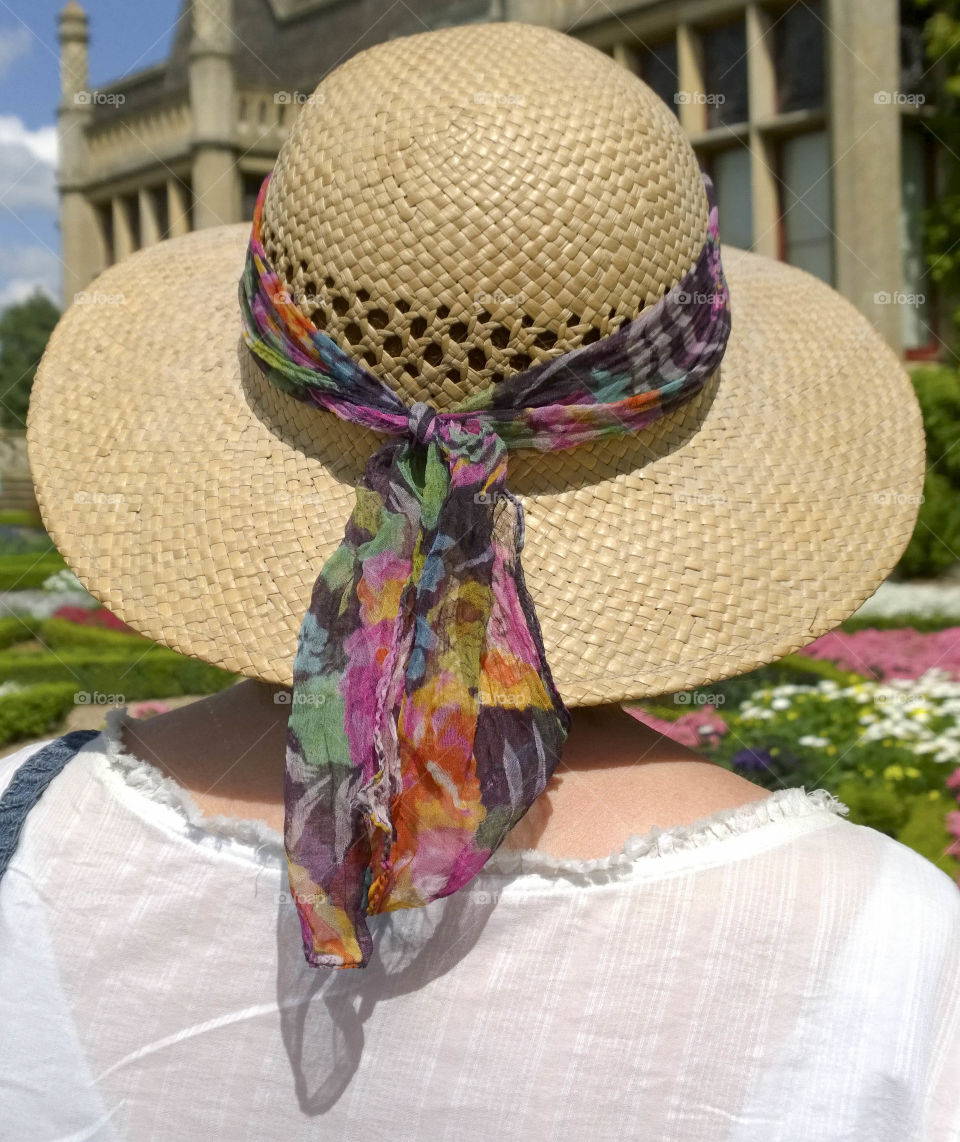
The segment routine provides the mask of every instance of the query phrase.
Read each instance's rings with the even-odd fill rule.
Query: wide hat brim
[[[924,436],[920,411],[909,377],[888,345],[851,305],[817,278],[782,263],[725,246],[722,255],[731,297],[732,333],[720,371],[694,399],[635,436],[603,441],[558,453],[511,452],[508,485],[522,501],[527,529],[522,561],[556,686],[568,706],[637,699],[701,685],[752,670],[806,645],[844,620],[877,589],[901,556],[914,528],[924,480]],[[237,290],[249,235],[248,224],[207,229],[148,247],[106,270],[62,315],[33,382],[27,432],[30,463],[44,525],[84,587],[133,629],[178,651],[247,676],[289,686],[301,622],[320,568],[341,541],[365,461],[384,439],[289,397],[262,377],[241,338]]]

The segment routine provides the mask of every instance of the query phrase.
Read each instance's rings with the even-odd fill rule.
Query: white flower
[[[960,613],[960,586],[937,583],[916,584],[907,582],[897,583],[885,581],[878,589],[855,613],[855,617],[896,617],[902,615],[918,616]]]
[[[42,589],[48,591],[86,591],[75,575],[67,567],[45,578],[42,584]]]
[[[778,697],[773,699],[771,702],[771,708],[774,710],[783,710],[788,709],[791,704],[789,700],[790,699]]]
[[[929,740],[923,742],[917,743],[914,748],[916,753],[926,754],[931,753],[940,748],[940,743],[934,740]]]
[[[803,746],[807,746],[813,748],[825,748],[831,744],[829,740],[815,735],[806,735],[798,738],[798,743]]]

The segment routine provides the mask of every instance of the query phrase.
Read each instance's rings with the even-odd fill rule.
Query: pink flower
[[[94,626],[116,630],[134,635],[138,633],[128,626],[105,607],[98,607],[91,609],[70,605],[64,605],[53,612],[51,617],[75,623],[79,625]]]
[[[727,726],[712,705],[706,705],[683,715],[675,721],[660,719],[637,707],[625,707],[626,712],[659,733],[691,748],[701,745],[712,737],[719,737],[727,733]],[[701,734],[701,728],[710,732]]]
[[[132,718],[143,719],[158,714],[166,713],[172,708],[165,702],[158,700],[148,700],[129,704],[128,711]]]

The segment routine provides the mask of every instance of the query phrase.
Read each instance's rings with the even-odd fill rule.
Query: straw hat
[[[590,46],[544,28],[503,23],[458,27],[391,41],[359,53],[326,77],[303,107],[278,158],[264,207],[264,248],[306,315],[389,384],[405,402],[426,401],[442,409],[497,380],[605,335],[663,296],[689,270],[705,240],[708,207],[696,158],[674,115],[639,79]],[[527,516],[523,567],[557,688],[568,706],[635,699],[724,679],[770,662],[837,626],[878,588],[910,540],[925,473],[921,415],[907,373],[867,320],[833,290],[804,271],[723,245],[723,261],[731,298],[732,332],[722,366],[696,397],[637,434],[556,453],[511,452],[508,480]],[[365,460],[384,439],[283,393],[260,374],[241,338],[237,291],[251,226],[245,223],[204,230],[143,249],[105,271],[59,320],[36,375],[28,421],[29,456],[44,524],[83,585],[130,626],[178,651],[249,676],[290,686],[300,624],[320,567],[341,541]]]

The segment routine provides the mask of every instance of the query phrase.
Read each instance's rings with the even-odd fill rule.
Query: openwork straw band
[[[300,632],[294,667],[285,774],[285,842],[291,890],[300,916],[305,956],[311,966],[366,967],[373,949],[365,915],[424,905],[459,890],[475,876],[540,794],[556,767],[571,719],[550,675],[534,607],[522,574],[523,509],[506,487],[508,449],[562,450],[602,437],[637,432],[695,395],[720,364],[730,331],[729,298],[720,260],[717,210],[710,180],[703,176],[710,207],[707,239],[691,270],[665,296],[607,337],[529,368],[442,412],[420,402],[408,408],[392,390],[323,334],[299,311],[266,257],[260,236],[269,175],[260,189],[239,295],[245,341],[269,381],[303,401],[391,437],[369,460],[342,543],[320,571]]]

